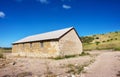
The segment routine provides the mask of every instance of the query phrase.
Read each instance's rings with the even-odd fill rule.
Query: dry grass
[[[86,51],[87,50],[103,50],[108,49],[119,50],[120,52],[120,32],[114,32],[110,33],[104,34],[93,35],[92,37],[96,38],[96,37],[100,39],[95,39],[90,43],[89,44],[87,43],[85,44],[84,42],[83,47],[85,48],[82,48]],[[99,42],[99,44],[96,44],[96,42]]]
[[[94,56],[90,61],[86,62],[83,64],[82,65],[78,64],[69,64],[65,66],[68,68],[68,69],[66,73],[75,74],[73,75],[78,75],[82,73],[85,73],[86,71],[85,67],[86,68],[87,67],[95,61],[95,60]]]

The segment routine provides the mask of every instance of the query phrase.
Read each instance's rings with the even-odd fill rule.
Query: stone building
[[[73,27],[69,27],[71,28],[67,28],[59,30],[54,31],[41,34],[34,35],[30,36],[27,37],[17,41],[13,43],[12,52],[13,55],[17,56],[20,55],[18,56],[34,57],[54,57],[68,55],[80,54],[82,51],[82,44],[80,39],[76,31]]]

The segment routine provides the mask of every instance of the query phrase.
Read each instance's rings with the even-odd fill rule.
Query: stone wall
[[[69,55],[80,54],[82,51],[82,44],[79,38],[76,34],[75,30],[73,28],[72,30],[59,39],[59,41],[54,41],[56,40],[52,41],[43,41],[43,48],[41,45],[42,42],[36,42],[28,43],[18,44],[14,44],[12,49],[13,55],[20,56],[36,57],[53,57],[60,56]]]
[[[13,53],[13,55],[23,56],[34,57],[49,57],[53,56],[54,57],[59,55],[59,52],[58,41],[43,41],[42,44],[43,42],[43,47],[41,47],[41,42],[34,42],[30,43],[18,44],[13,45],[12,51]]]
[[[75,30],[73,28],[72,30],[62,37],[59,41],[59,46],[61,53],[61,55],[67,55],[80,54],[82,51],[82,44],[79,38],[76,34]]]

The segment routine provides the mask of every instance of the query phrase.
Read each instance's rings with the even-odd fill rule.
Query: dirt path
[[[112,52],[105,52],[100,55],[96,58],[96,60],[93,64],[88,67],[87,73],[84,74],[84,77],[120,77],[120,52],[114,52],[116,51]]]

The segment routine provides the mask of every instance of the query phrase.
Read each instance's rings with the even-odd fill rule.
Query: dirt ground
[[[120,77],[120,52],[116,51],[106,50],[102,51],[92,51],[88,52],[92,55],[85,56],[81,56],[67,59],[56,60],[52,59],[48,59],[32,58],[14,58],[0,59],[0,77]],[[90,64],[85,67],[84,68],[84,72],[83,72],[78,75],[73,75],[73,73],[68,73],[69,68],[68,65],[85,65],[83,64],[88,63]],[[46,74],[53,74],[50,76],[46,76]],[[92,60],[96,60],[95,61],[91,63]]]
[[[92,64],[89,66],[88,65],[88,70],[87,71],[84,75],[84,77],[120,77],[120,52],[113,51],[109,52],[110,51],[106,52],[105,52],[96,57],[96,61]]]

